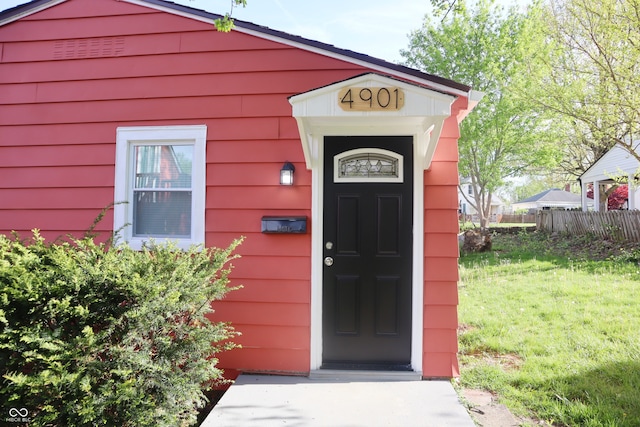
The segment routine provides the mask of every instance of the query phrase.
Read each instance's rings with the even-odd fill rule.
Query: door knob
[[[332,257],[327,256],[327,257],[324,258],[324,264],[329,267],[333,265],[334,261]]]

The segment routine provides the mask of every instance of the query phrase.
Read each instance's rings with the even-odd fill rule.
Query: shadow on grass
[[[552,405],[553,413],[544,415],[548,418],[553,418],[554,422],[560,425],[601,426],[640,426],[640,361],[620,362],[601,365],[593,369],[578,374],[558,377],[537,385],[540,389],[544,389],[551,400],[556,402]]]

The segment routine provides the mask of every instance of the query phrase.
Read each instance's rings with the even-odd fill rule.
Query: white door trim
[[[311,275],[311,318],[310,371],[319,370],[322,363],[322,351],[323,347],[322,332],[322,317],[323,301],[322,297],[323,277],[322,257],[323,251],[323,206],[324,190],[323,186],[324,174],[324,137],[331,134],[317,135],[318,140],[315,145],[318,150],[318,166],[312,169],[312,202],[311,239],[312,245],[311,256],[312,262]],[[424,170],[417,156],[417,134],[412,134],[414,151],[413,172],[414,185],[413,192],[413,225],[412,296],[411,367],[414,372],[422,373],[423,327],[423,299],[424,221]],[[362,129],[352,129],[352,133],[346,136],[365,135]],[[406,132],[400,134],[396,133],[391,135],[407,136]],[[376,133],[371,135],[380,135]]]
[[[362,75],[290,97],[293,116],[297,121],[302,148],[307,168],[312,171],[311,234],[311,314],[310,371],[318,370],[322,363],[322,286],[323,222],[324,136],[413,136],[414,157],[412,166],[414,175],[412,289],[412,320],[411,367],[416,372],[422,372],[424,287],[423,273],[424,255],[424,172],[430,167],[445,120],[451,116],[451,107],[457,96],[435,91],[422,86],[371,73]],[[340,106],[339,90],[346,87],[399,87],[404,93],[404,107],[393,111],[344,111]]]

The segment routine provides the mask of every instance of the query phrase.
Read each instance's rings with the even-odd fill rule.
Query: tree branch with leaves
[[[640,0],[548,0],[538,17],[538,28],[550,49],[546,63],[546,74],[540,74],[538,69],[529,68],[528,73],[535,77],[527,93],[531,101],[557,114],[556,124],[565,130],[564,147],[568,156],[582,152],[583,158],[574,157],[567,172],[575,171],[578,176],[614,145],[618,144],[640,161],[640,154],[636,151],[640,130],[640,29]]]
[[[553,143],[553,132],[544,111],[536,110],[532,104],[518,96],[514,87],[524,85],[525,64],[535,56],[541,41],[532,29],[528,11],[524,13],[513,7],[506,10],[491,0],[479,0],[475,2],[431,0],[436,12],[434,17],[426,16],[422,28],[411,33],[409,48],[401,52],[407,65],[466,84],[485,93],[483,100],[462,123],[459,144],[459,167],[461,176],[472,183],[474,195],[470,203],[479,214],[482,228],[488,225],[493,195],[503,186],[508,178],[520,176],[530,169],[552,164],[556,159],[556,148]]]
[[[234,22],[232,17],[233,9],[240,6],[245,7],[247,6],[247,0],[231,0],[231,8],[230,12],[226,13],[224,17],[214,20],[214,23],[217,30],[223,32],[230,32],[234,27]]]

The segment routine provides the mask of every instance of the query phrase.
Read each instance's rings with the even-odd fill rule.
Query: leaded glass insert
[[[386,177],[395,178],[399,177],[398,160],[399,159],[375,153],[361,153],[339,159],[339,178],[367,178]]]

